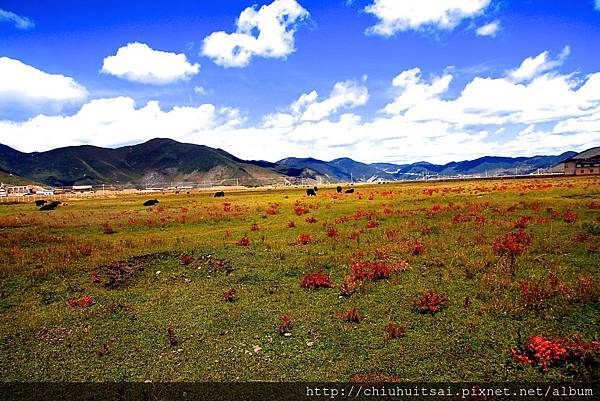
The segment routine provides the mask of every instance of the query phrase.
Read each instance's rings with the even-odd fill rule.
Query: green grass
[[[31,205],[0,206],[0,379],[4,381],[247,381],[251,380],[340,381],[377,375],[412,381],[574,380],[583,377],[559,366],[546,372],[512,363],[509,352],[519,341],[534,335],[567,336],[580,332],[585,340],[598,340],[598,253],[585,250],[599,244],[598,234],[591,233],[583,244],[575,236],[599,224],[600,211],[589,206],[600,193],[600,180],[591,178],[358,186],[356,195],[333,196],[335,189],[321,189],[318,198],[306,198],[300,189],[228,194],[223,201],[204,194],[162,196],[159,208],[144,208],[140,196],[74,201],[50,213],[39,212]],[[375,249],[388,254],[391,260],[409,262],[409,270],[395,273],[388,279],[366,284],[350,298],[340,298],[338,289],[305,290],[298,285],[305,273],[327,271],[338,285],[349,271],[353,253],[363,252],[367,259],[375,259]],[[526,229],[533,239],[525,254],[517,259],[517,274],[513,278],[491,248],[494,239],[513,229],[509,224],[522,216],[547,219],[531,222]],[[551,271],[571,290],[545,300],[539,309],[525,310],[519,284],[523,279],[542,286]],[[105,276],[103,266],[142,255],[151,255],[135,263],[133,279],[125,286],[109,290],[91,280],[93,271]],[[429,288],[449,296],[448,308],[432,316],[412,311],[411,301]],[[358,241],[347,238],[351,231],[366,227],[366,218],[353,219],[358,210],[369,211],[381,226],[364,231]],[[231,262],[232,272],[213,271],[202,259],[208,255]],[[406,335],[394,340],[384,335],[384,326],[389,322],[407,327]],[[344,323],[337,315],[355,306],[363,318],[359,324]],[[294,326],[290,337],[277,334],[280,315],[290,315]],[[91,295],[96,303],[86,308],[70,308],[66,300]],[[549,209],[578,214],[573,224],[551,216]],[[484,224],[452,222],[457,215],[486,218]],[[427,249],[423,255],[413,255],[409,244],[418,238]],[[310,234],[314,242],[304,246],[295,244],[299,233]],[[233,287],[237,292],[236,302],[223,302],[223,292]],[[335,225],[340,235],[336,240],[327,236],[323,224]],[[195,255],[196,261],[186,267],[180,263],[181,254]],[[170,346],[166,328],[172,327],[180,343]],[[309,208],[309,214],[295,216],[296,201]],[[581,277],[591,283],[587,293],[577,290]],[[446,187],[457,190],[424,194],[423,189]],[[248,248],[235,245],[244,234],[252,241]],[[434,204],[442,206],[443,212],[427,217]],[[275,202],[279,213],[271,216],[264,211]],[[102,234],[102,226],[111,226],[116,234]],[[396,238],[387,237],[387,230],[397,230]],[[231,203],[231,212],[224,212],[223,202]],[[304,222],[307,216],[315,216],[316,224]],[[471,300],[470,308],[463,307],[465,296]],[[258,224],[260,231],[250,231],[251,224]],[[421,234],[422,227],[431,228],[428,235]]]

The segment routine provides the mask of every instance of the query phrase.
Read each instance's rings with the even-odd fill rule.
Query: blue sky
[[[0,142],[25,151],[44,150],[60,146],[86,144],[117,146],[160,136],[222,148],[244,158],[275,160],[287,156],[310,156],[328,159],[347,155],[361,161],[407,162],[421,160],[440,162],[478,157],[485,154],[528,155],[584,149],[600,143],[600,9],[594,0],[447,0],[448,8],[436,6],[436,0],[370,0],[164,1],[4,1],[0,1],[0,116]],[[235,36],[237,18],[250,7],[252,29]],[[231,39],[251,56],[237,60],[227,47]],[[268,39],[255,40],[259,32]],[[110,66],[104,62],[115,55]]]

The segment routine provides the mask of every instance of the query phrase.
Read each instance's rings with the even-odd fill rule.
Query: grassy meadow
[[[42,212],[32,204],[0,205],[0,381],[345,381],[497,381],[598,380],[600,229],[600,177],[415,183],[357,186],[355,194],[337,194],[335,188],[320,188],[317,197],[306,197],[303,189],[237,192],[218,199],[207,193],[158,195],[159,205],[142,207],[147,195],[69,201],[54,211]],[[542,360],[533,351],[544,345],[556,353]]]

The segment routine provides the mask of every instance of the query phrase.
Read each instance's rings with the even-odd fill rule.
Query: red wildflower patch
[[[257,224],[253,224],[250,228],[251,231],[257,231],[259,230],[259,226]]]
[[[422,294],[417,298],[412,301],[413,310],[418,313],[427,314],[434,314],[441,311],[447,307],[448,297],[445,295],[440,295],[436,294],[433,290],[429,290],[429,291]]]
[[[401,327],[396,326],[392,323],[388,323],[384,328],[385,332],[389,338],[398,338],[403,336],[406,332],[406,327],[404,326],[399,326]]]
[[[425,253],[425,248],[424,244],[420,241],[416,240],[408,244],[412,252],[415,256],[421,255]]]
[[[303,233],[299,235],[296,242],[299,245],[307,245],[311,243],[312,242],[312,238],[309,234]]]
[[[311,216],[307,218],[306,217],[305,222],[306,222],[310,224],[313,224],[317,222],[317,219],[312,216]]]
[[[500,256],[509,256],[513,258],[522,254],[526,251],[526,247],[531,241],[531,239],[525,230],[520,229],[515,233],[507,233],[501,238],[497,238],[494,240],[493,247],[494,251]]]
[[[226,212],[230,212],[231,210],[231,203],[223,203],[223,211]]]
[[[281,335],[285,335],[291,331],[293,327],[293,325],[292,321],[288,315],[284,315],[280,317],[280,324],[278,329],[278,333]]]
[[[180,259],[180,263],[185,266],[189,265],[195,261],[195,257],[191,255],[183,254],[185,255],[181,255]]]
[[[302,216],[300,215],[307,214],[309,211],[309,209],[304,207],[298,206],[294,208],[294,211],[297,216]]]
[[[237,293],[235,289],[230,289],[223,292],[223,300],[226,302],[234,302],[236,299],[236,295]]]
[[[236,243],[236,245],[241,246],[249,246],[251,243],[250,239],[246,236],[241,237]]]
[[[327,237],[328,236],[333,238],[337,238],[338,236],[338,232],[336,228],[331,227],[326,230]]]
[[[361,319],[360,315],[359,314],[356,309],[357,308],[353,308],[346,311],[346,312],[341,315],[339,315],[340,318],[346,322],[351,323],[359,323]]]
[[[266,214],[271,215],[275,215],[279,213],[279,212],[278,208],[272,206],[266,209]]]
[[[288,228],[292,228],[296,227],[295,222],[291,221],[289,222],[288,223]]]
[[[357,288],[357,283],[353,277],[348,275],[344,277],[344,281],[340,286],[339,288],[340,292],[340,296],[347,297],[349,297],[354,294]]]
[[[310,273],[306,274],[302,280],[300,281],[300,285],[305,288],[308,289],[329,288],[333,287],[333,283],[332,283],[329,275],[325,273],[321,272],[316,272],[314,273]]]
[[[95,283],[99,283],[103,281],[103,278],[95,272],[91,274],[91,277],[93,282]]]
[[[568,223],[573,223],[577,220],[577,216],[575,213],[571,212],[567,212],[562,215],[563,220]]]
[[[369,228],[370,229],[379,227],[380,223],[376,221],[367,221],[366,224],[367,228]]]
[[[430,228],[425,226],[421,230],[421,234],[425,236],[430,234]]]
[[[351,274],[353,280],[362,281],[372,281],[389,278],[392,272],[397,271],[402,271],[406,270],[407,266],[406,262],[395,263],[391,263],[384,261],[352,261]]]
[[[91,305],[95,302],[94,298],[89,295],[86,295],[86,296],[79,300],[75,299],[70,299],[67,301],[68,305],[74,308],[78,307],[81,308],[85,308]]]
[[[170,325],[167,330],[167,337],[169,341],[170,346],[176,346],[178,343],[178,339],[175,333],[173,328]]]
[[[585,233],[579,233],[576,237],[577,242],[583,243],[588,241],[589,239],[589,234]]]
[[[110,234],[114,234],[115,232],[111,227],[105,226],[107,227],[103,227],[102,231],[103,233],[108,235]]]
[[[386,229],[385,234],[388,239],[392,239],[396,238],[397,234],[397,231],[395,230],[387,230]]]
[[[592,253],[596,253],[598,250],[598,246],[594,244],[590,244],[586,247],[586,251],[591,254]]]
[[[542,371],[546,371],[550,368],[568,364],[579,364],[590,365],[596,362],[599,355],[600,343],[592,341],[588,342],[583,341],[580,335],[574,335],[571,339],[563,338],[548,338],[541,336],[537,336],[531,337],[529,341],[516,347],[511,352],[516,362],[523,364],[528,364],[537,367]]]

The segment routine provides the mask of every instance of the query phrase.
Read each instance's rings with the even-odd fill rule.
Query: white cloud
[[[378,23],[369,29],[368,33],[384,36],[392,36],[398,32],[410,30],[418,30],[424,28],[451,30],[460,24],[462,20],[476,16],[484,12],[491,0],[401,0],[374,0],[372,4],[368,5],[365,10],[379,19]]]
[[[549,58],[549,52],[545,51],[534,57],[529,57],[525,59],[519,67],[510,72],[510,77],[517,82],[527,81],[539,75],[540,74],[553,69],[561,65],[566,57],[570,54],[570,47],[566,46],[556,59],[553,60]]]
[[[207,89],[204,87],[200,85],[194,87],[194,93],[195,93],[200,96],[208,96],[212,94],[214,92],[210,89]]]
[[[73,78],[58,74],[50,74],[17,60],[6,57],[0,57],[0,104],[18,104],[24,107],[36,108],[47,105],[54,109],[60,109],[65,104],[83,101],[87,95],[87,90],[81,85],[76,82]]]
[[[164,112],[157,101],[150,101],[142,107],[137,108],[134,100],[128,97],[118,97],[116,98],[96,99],[87,103],[75,114],[68,116],[54,116],[40,115],[23,122],[0,121],[0,142],[26,151],[45,150],[62,146],[89,144],[100,146],[108,146],[119,144],[144,141],[153,138],[168,135],[174,139],[184,140],[191,135],[209,136],[238,125],[243,121],[236,109],[217,109],[213,104],[205,104],[194,107],[176,107]]]
[[[477,36],[486,36],[495,37],[497,33],[500,28],[500,24],[499,21],[494,21],[479,27],[476,31]]]
[[[320,121],[328,117],[342,109],[351,109],[366,104],[369,98],[368,89],[356,81],[351,80],[336,83],[328,97],[318,102],[318,93],[315,91],[301,95],[289,108],[289,113],[276,113],[265,116],[263,123],[265,126],[276,127],[282,127],[289,126],[297,122],[312,121]]]
[[[454,96],[447,89],[452,76],[448,74],[423,79],[419,68],[403,71],[391,81],[391,88],[398,92],[390,104],[372,118],[365,118],[351,112],[352,108],[366,104],[369,95],[365,81],[339,81],[327,97],[320,98],[316,91],[306,93],[280,112],[267,115],[260,124],[249,124],[237,109],[218,108],[211,104],[162,110],[156,101],[137,107],[132,99],[125,97],[90,101],[75,114],[67,116],[38,116],[23,122],[0,122],[0,142],[24,150],[38,150],[85,143],[107,146],[141,141],[168,134],[172,139],[222,148],[241,158],[275,160],[291,156],[305,157],[309,156],[328,160],[339,157],[349,157],[362,161],[412,162],[422,160],[440,163],[489,155],[519,156],[541,154],[557,154],[567,150],[581,150],[600,144],[600,72],[579,77],[574,74],[560,74],[555,67],[524,82],[515,82],[507,73],[501,76],[476,76]]]
[[[227,33],[223,31],[215,32],[204,38],[202,54],[212,59],[217,64],[227,67],[243,67],[248,65],[254,56],[270,58],[284,58],[294,52],[294,37],[298,22],[309,16],[308,11],[301,6],[296,0],[275,0],[269,5],[264,5],[258,10],[254,7],[246,8],[240,15],[236,24],[236,31],[232,33]]]
[[[595,9],[599,11],[600,11],[600,0],[595,0]]]
[[[0,9],[0,22],[5,21],[12,23],[17,29],[21,29],[25,30],[35,27],[35,23],[30,19],[26,17],[22,16],[6,10]]]
[[[392,85],[401,90],[401,94],[396,98],[394,102],[387,105],[383,111],[389,114],[398,114],[419,103],[429,99],[436,98],[440,95],[446,92],[452,79],[452,75],[446,75],[433,79],[431,84],[423,83],[421,79],[421,71],[418,67],[403,72],[393,79]]]
[[[189,63],[185,54],[179,54],[168,52],[155,50],[151,48],[146,44],[134,42],[118,49],[116,55],[105,57],[101,72],[119,77],[126,80],[148,84],[162,85],[176,82],[177,81],[186,81],[198,73],[200,69],[200,65],[196,63],[193,64]]]

